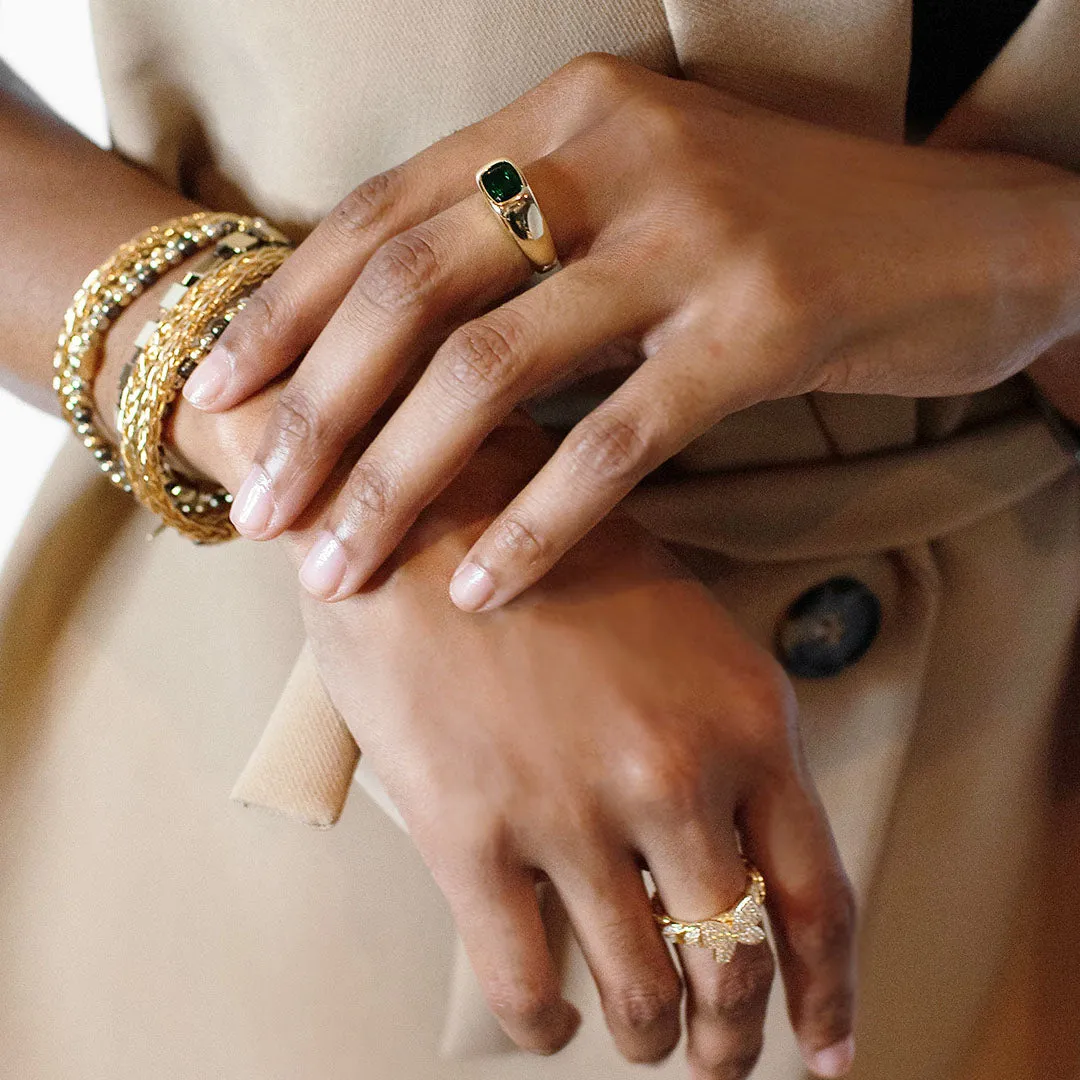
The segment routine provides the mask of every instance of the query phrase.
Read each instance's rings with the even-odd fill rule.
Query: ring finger
[[[732,1080],[748,1076],[761,1053],[765,1013],[776,964],[768,941],[753,945],[737,944],[729,963],[718,962],[710,948],[694,945],[677,946],[687,988],[688,1058],[694,1080]],[[733,907],[744,895],[747,884],[747,871],[736,846],[734,829],[727,835],[696,825],[673,837],[669,832],[644,852],[665,910],[675,918],[698,922]]]

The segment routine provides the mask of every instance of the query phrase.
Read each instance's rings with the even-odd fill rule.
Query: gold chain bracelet
[[[237,535],[229,519],[229,496],[221,489],[206,491],[191,481],[178,477],[164,461],[162,437],[166,417],[182,386],[252,290],[275,271],[291,253],[288,246],[274,243],[223,260],[221,265],[190,285],[172,309],[144,341],[135,358],[121,392],[118,419],[120,459],[133,496],[168,524],[200,544],[226,541]]]

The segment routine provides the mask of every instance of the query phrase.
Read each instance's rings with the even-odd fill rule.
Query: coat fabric
[[[563,980],[585,1019],[571,1047],[547,1061],[516,1052],[487,1013],[440,896],[318,679],[291,596],[294,575],[271,544],[195,548],[170,533],[146,544],[153,521],[104,483],[81,447],[69,445],[56,462],[0,579],[0,1061],[19,1080],[134,1080],[152,1074],[243,1080],[371,1076],[452,1080],[630,1077],[644,1073],[614,1054],[579,950],[566,949]],[[726,419],[677,456],[678,468],[632,493],[626,508],[677,552],[758,640],[770,646],[791,602],[838,576],[859,581],[881,605],[880,629],[861,658],[831,677],[795,680],[810,762],[863,907],[857,1080],[995,1080],[1020,1076],[1080,1079],[1075,880],[1080,869],[1080,750],[1070,685],[1080,585],[1080,480],[1018,378],[980,394],[943,400],[817,394],[758,406]],[[597,48],[714,85],[790,114],[885,140],[901,140],[911,18],[907,0],[548,0],[523,3],[313,0],[301,9],[283,0],[92,0],[96,41],[115,148],[211,207],[261,212],[300,238],[356,183],[506,104],[573,56]],[[1014,150],[1080,169],[1080,2],[1043,0],[934,136],[945,144]],[[803,1077],[778,988],[771,1003],[762,1080]],[[558,431],[595,401],[572,387],[537,414]],[[685,1076],[678,1052],[652,1075]],[[564,918],[555,897],[544,908],[554,931]]]

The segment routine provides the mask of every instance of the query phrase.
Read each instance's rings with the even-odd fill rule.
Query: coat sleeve
[[[229,797],[245,806],[257,806],[318,828],[328,828],[338,820],[345,804],[361,751],[341,716],[334,707],[318,673],[310,647],[306,644],[295,664],[265,729]]]

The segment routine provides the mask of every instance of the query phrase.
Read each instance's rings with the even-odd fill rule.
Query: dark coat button
[[[776,652],[788,674],[809,678],[827,677],[838,674],[862,657],[879,633],[881,619],[881,605],[875,594],[862,582],[850,577],[835,577],[807,590],[792,603],[779,623],[776,636]]]

